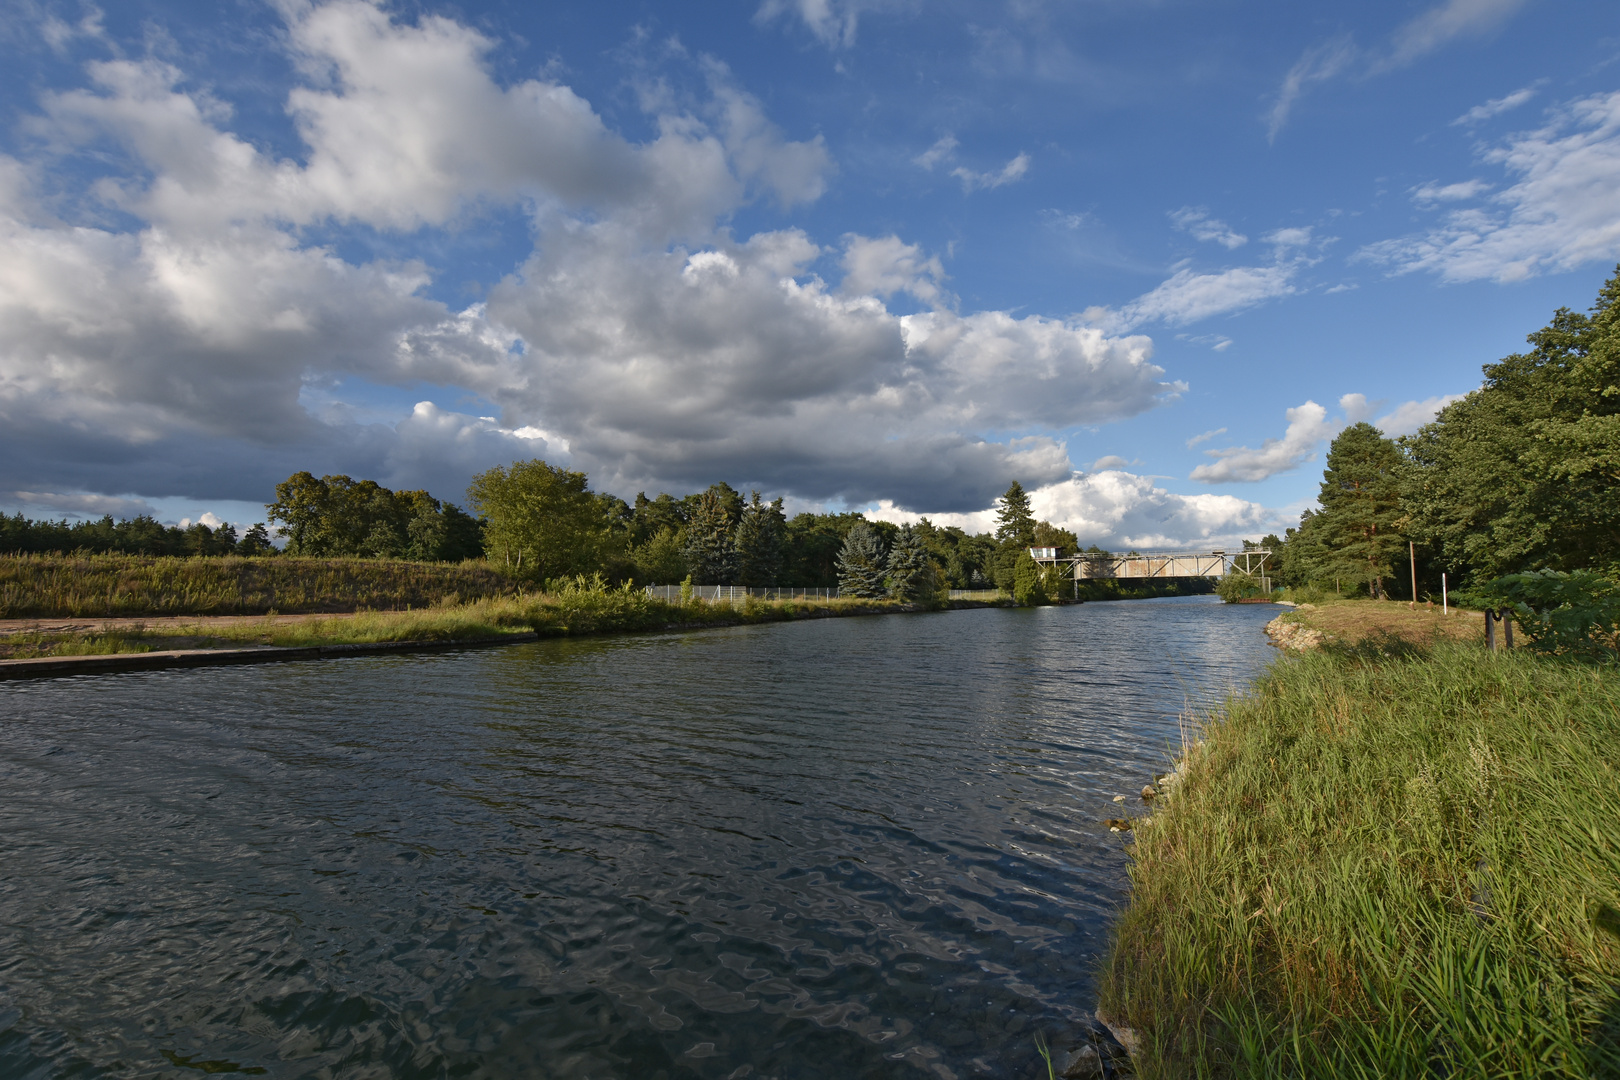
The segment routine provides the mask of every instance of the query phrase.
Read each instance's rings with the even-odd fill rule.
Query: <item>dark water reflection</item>
[[[1124,890],[1124,846],[1097,823],[1165,761],[1187,699],[1219,694],[1251,677],[1269,657],[1259,626],[1273,611],[1192,599],[838,620],[689,634],[555,642],[460,654],[138,674],[0,687],[0,1077],[181,1076],[236,1070],[281,1077],[959,1077],[1036,1075],[1035,1030],[1058,1040],[1090,1002],[1090,970]]]

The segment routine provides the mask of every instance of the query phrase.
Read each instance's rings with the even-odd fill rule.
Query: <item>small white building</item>
[[[1036,560],[1052,560],[1058,558],[1058,548],[1054,547],[1031,547],[1028,550],[1032,558]]]

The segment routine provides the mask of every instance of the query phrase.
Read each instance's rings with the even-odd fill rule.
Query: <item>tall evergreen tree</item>
[[[721,494],[712,488],[695,498],[686,529],[685,559],[694,584],[701,585],[728,585],[737,582],[737,555],[733,541],[731,518]]]
[[[886,564],[888,589],[891,596],[901,600],[913,600],[932,593],[935,587],[935,576],[928,550],[919,531],[909,524],[903,524],[889,552]]]
[[[1320,510],[1302,524],[1303,548],[1320,552],[1312,577],[1320,579],[1332,576],[1365,582],[1374,598],[1384,596],[1383,579],[1391,575],[1396,558],[1406,552],[1406,542],[1397,523],[1402,519],[1401,486],[1403,461],[1399,448],[1372,425],[1361,421],[1343,430],[1331,443],[1319,495]]]
[[[846,535],[838,560],[838,581],[840,593],[866,598],[883,597],[887,592],[887,567],[881,539],[868,522],[861,520]]]
[[[999,501],[997,511],[997,528],[994,536],[999,541],[1017,547],[1026,547],[1033,544],[1037,524],[1030,507],[1029,497],[1019,482],[1015,479]]]
[[[782,500],[778,498],[767,504],[761,501],[758,490],[752,492],[752,501],[745,505],[734,532],[734,543],[737,559],[738,582],[746,586],[765,587],[780,584],[783,559],[783,542],[786,519],[782,509]]]
[[[1417,535],[1438,550],[1447,569],[1471,573],[1477,581],[1533,568],[1620,570],[1620,272],[1603,284],[1590,316],[1560,308],[1547,326],[1528,337],[1531,350],[1486,366],[1484,385],[1441,411],[1433,422],[1405,442],[1412,462],[1405,493]]]

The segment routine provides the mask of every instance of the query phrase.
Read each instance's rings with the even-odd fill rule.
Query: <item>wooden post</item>
[[[1415,611],[1416,598],[1417,594],[1417,585],[1415,569],[1415,545],[1413,541],[1409,540],[1409,554],[1411,574],[1412,590],[1412,594],[1411,609]]]
[[[1513,633],[1511,616],[1508,609],[1503,608],[1499,616],[1503,624],[1505,648],[1510,649],[1514,648],[1513,641]]]
[[[1442,586],[1443,608],[1443,615],[1449,615],[1447,584],[1446,572],[1442,572]]]
[[[1495,619],[1495,612],[1491,609],[1487,608],[1484,613],[1487,649],[1494,652],[1496,649],[1496,638],[1494,621]]]

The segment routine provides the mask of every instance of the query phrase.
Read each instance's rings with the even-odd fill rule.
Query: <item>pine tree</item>
[[[1315,577],[1336,576],[1366,582],[1373,597],[1384,597],[1383,579],[1391,575],[1395,558],[1406,551],[1406,542],[1397,524],[1401,517],[1401,454],[1399,448],[1372,425],[1361,421],[1343,430],[1330,445],[1319,496],[1321,508],[1301,529],[1308,532],[1307,545],[1317,544],[1326,557],[1315,569]]]
[[[883,597],[887,593],[885,560],[881,538],[864,519],[855,524],[846,536],[837,561],[840,593],[865,598]]]
[[[997,511],[997,527],[994,538],[1002,542],[1012,541],[1014,546],[1025,547],[1033,545],[1036,527],[1036,521],[1031,510],[1029,497],[1019,482],[1014,481],[999,501]]]
[[[935,586],[933,567],[921,534],[910,524],[903,524],[890,550],[886,566],[889,592],[895,599],[912,600],[932,593]]]
[[[765,587],[778,584],[781,576],[783,539],[785,520],[780,497],[767,504],[762,502],[758,490],[752,492],[752,501],[745,505],[734,533],[738,581],[745,586]]]
[[[699,496],[687,526],[687,538],[684,554],[693,582],[699,585],[729,585],[736,581],[737,559],[732,537],[730,518],[720,495],[712,489]]]

